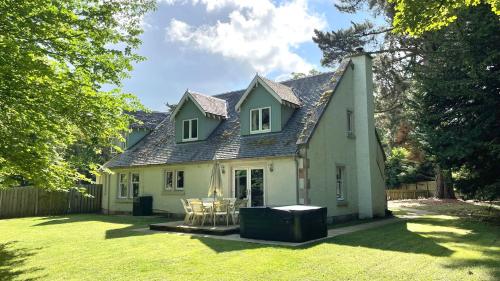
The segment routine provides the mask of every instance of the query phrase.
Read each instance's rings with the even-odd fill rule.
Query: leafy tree
[[[460,15],[462,10],[466,8],[477,6],[483,3],[489,4],[491,11],[500,17],[500,0],[442,0],[438,1],[434,0],[389,0],[389,2],[395,4],[395,12],[393,24],[396,32],[408,34],[415,36],[419,36],[428,31],[435,31],[444,27],[457,20]]]
[[[386,184],[388,188],[398,188],[404,183],[415,183],[421,181],[427,181],[434,178],[434,167],[431,161],[415,161],[411,159],[411,152],[407,149],[403,147],[395,147],[390,152],[385,164],[386,178]]]
[[[498,173],[500,169],[500,51],[498,43],[500,42],[500,21],[487,4],[463,9],[456,14],[459,19],[438,31],[423,33],[426,38],[424,48],[428,50],[425,62],[415,67],[416,90],[412,99],[413,119],[416,135],[426,150],[435,157],[438,164],[443,170],[449,171],[444,181],[451,181],[451,172],[455,173],[459,189],[473,196],[480,195],[483,199],[487,197],[491,199],[500,196],[500,178]]]
[[[95,172],[99,167],[92,156],[101,154],[103,148],[110,147],[112,138],[121,138],[121,132],[127,130],[131,117],[123,112],[137,110],[141,105],[133,95],[121,93],[120,82],[132,68],[132,63],[143,59],[132,51],[139,46],[142,17],[149,10],[154,8],[153,0],[106,0],[102,1],[80,0],[28,1],[0,0],[0,110],[2,117],[0,121],[0,187],[10,186],[22,178],[39,187],[50,189],[65,189],[71,187],[78,180],[89,180],[79,171],[83,168]],[[79,155],[72,153],[80,147],[87,152]],[[102,85],[107,85],[113,90],[105,91]]]
[[[386,184],[388,188],[395,188],[400,187],[402,182],[401,177],[405,170],[407,170],[407,163],[406,158],[409,152],[403,148],[393,148],[391,152],[387,158],[385,169],[386,173]]]
[[[291,73],[292,79],[297,79],[316,75],[321,74],[321,72],[315,69],[311,69],[306,75],[306,73],[298,72],[293,72]]]

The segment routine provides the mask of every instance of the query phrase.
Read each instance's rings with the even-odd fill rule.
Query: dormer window
[[[251,126],[250,133],[253,134],[270,132],[271,131],[271,127],[270,114],[271,109],[270,107],[266,107],[264,108],[259,108],[250,110],[250,118]]]
[[[183,120],[183,129],[182,136],[183,136],[182,140],[185,141],[193,141],[198,140],[198,119],[190,119],[186,120]]]

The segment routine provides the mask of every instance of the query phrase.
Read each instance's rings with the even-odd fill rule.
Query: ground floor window
[[[132,195],[133,197],[137,197],[139,196],[140,184],[140,177],[139,173],[132,173],[131,176]]]
[[[118,178],[118,198],[128,198],[135,197],[139,196],[140,188],[140,174],[136,172],[134,173],[121,173],[117,174]]]
[[[184,171],[177,171],[176,174],[176,189],[179,190],[183,190],[184,188]]]
[[[128,175],[124,173],[120,173],[119,175],[118,173],[118,197],[121,198],[127,198],[128,196]]]
[[[173,171],[166,171],[165,174],[165,189],[168,190],[172,190],[174,187],[174,175]]]
[[[165,187],[164,185],[165,190],[170,190],[168,191],[175,190],[180,190],[180,191],[184,190],[184,184],[185,180],[184,175],[184,171],[182,170],[169,170],[165,171]]]
[[[337,166],[336,169],[336,196],[337,200],[344,200],[345,188],[345,167],[341,166]]]

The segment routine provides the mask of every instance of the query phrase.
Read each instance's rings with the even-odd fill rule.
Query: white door
[[[264,206],[265,199],[264,198],[264,168],[238,168],[234,169],[233,176],[233,193],[235,198],[242,199],[248,199],[248,206],[254,207],[259,206]]]

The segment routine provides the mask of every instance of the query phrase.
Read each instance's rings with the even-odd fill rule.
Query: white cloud
[[[327,25],[324,17],[309,11],[306,0],[293,0],[277,5],[268,0],[250,0],[246,1],[228,0],[191,0],[192,5],[204,5],[207,13],[223,10],[229,10],[228,19],[218,21],[212,25],[205,24],[197,26],[193,26],[186,22],[173,18],[166,29],[166,39],[173,42],[177,42],[193,48],[215,54],[249,64],[256,71],[265,74],[275,71],[284,73],[297,72],[306,72],[315,67],[302,58],[294,51],[300,44],[311,41],[314,29],[322,29]],[[168,4],[185,4],[187,0],[162,0]]]

